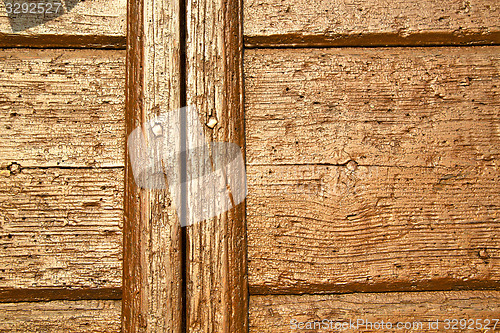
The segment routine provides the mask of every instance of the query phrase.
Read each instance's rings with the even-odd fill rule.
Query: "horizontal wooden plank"
[[[500,43],[500,5],[498,1],[482,0],[446,0],[442,1],[426,0],[418,1],[402,0],[378,1],[366,0],[354,1],[323,0],[312,4],[306,0],[245,0],[244,5],[244,20],[245,41],[246,47],[311,46],[352,46],[419,45],[485,44]]]
[[[85,300],[83,301],[59,301],[24,303],[6,303],[0,304],[0,332],[69,332],[76,333],[81,332],[104,333],[121,332],[120,318],[121,308],[121,301],[117,300]]]
[[[30,289],[61,288],[115,288],[121,286],[122,250],[123,188],[123,168],[99,169],[66,169],[48,168],[40,169],[2,170],[0,178],[0,273],[0,288],[26,288]]]
[[[246,77],[246,93],[247,160],[249,164],[344,164],[351,160],[363,165],[421,166],[427,167],[442,166],[448,167],[487,164],[494,165],[500,156],[500,82],[498,74],[500,67],[500,47],[472,47],[458,50],[454,48],[416,48],[297,50],[247,50],[245,59]]]
[[[252,293],[294,293],[411,290],[443,290],[455,288],[500,286],[500,246],[499,229],[500,207],[500,173],[497,166],[446,168],[410,168],[362,166],[348,165],[344,167],[309,165],[281,166],[248,166],[249,194],[247,200],[249,256],[249,282]]]
[[[0,142],[0,245],[3,249],[0,259],[0,300],[30,300],[62,298],[85,298],[86,293],[112,295],[121,285],[121,226],[122,222],[124,125],[124,51],[4,49],[0,51]],[[67,288],[82,288],[87,289],[74,295]],[[15,292],[20,288],[26,288],[24,292]]]
[[[496,331],[500,329],[500,322],[496,324],[496,330],[492,329],[500,316],[500,291],[460,291],[456,292],[383,293],[334,295],[299,295],[250,296],[250,332],[316,332],[320,331],[337,332],[438,332],[451,331],[455,332],[488,331]],[[305,329],[324,320],[322,326],[316,326],[316,329]],[[446,322],[457,318],[456,329],[452,329],[454,322]],[[344,325],[344,329],[335,329],[336,325]],[[303,323],[302,329],[298,329],[299,323]],[[487,325],[488,329],[480,330]]]
[[[251,293],[295,293],[408,290],[435,290],[478,287],[498,287],[500,283],[499,259],[500,175],[498,164],[500,142],[498,58],[498,47],[462,49],[458,54],[449,49],[370,49],[302,50],[249,50],[246,54],[246,122],[249,195],[247,199],[249,264],[249,281]]]
[[[124,73],[125,53],[121,51],[99,50],[45,50],[23,49],[0,49],[0,167],[4,168],[13,163],[18,163],[25,167],[45,167],[56,166],[77,167],[100,166],[123,166],[124,146]]]
[[[64,4],[58,12],[63,15],[20,14],[10,17],[7,12],[6,3],[22,3],[26,1],[10,1],[0,2],[0,47],[34,47],[109,48],[126,48],[126,0],[88,0],[84,1],[74,0],[58,1]],[[51,1],[38,1],[44,4]],[[38,3],[35,1],[27,1],[29,3]],[[53,18],[48,21],[47,17]]]

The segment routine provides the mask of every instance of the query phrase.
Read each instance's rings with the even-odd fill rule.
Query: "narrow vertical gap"
[[[187,242],[186,211],[186,166],[187,162],[186,141],[186,129],[185,112],[180,113],[185,116],[181,126],[181,145],[183,145],[184,151],[181,148],[181,197],[182,199],[179,219],[181,224],[181,273],[181,326],[180,328],[183,333],[188,331],[187,324],[188,307],[187,303],[187,280],[188,276],[187,272],[188,266],[187,252],[188,246]],[[180,54],[180,107],[183,108],[187,106],[187,30],[187,5],[186,0],[179,0],[179,8]]]

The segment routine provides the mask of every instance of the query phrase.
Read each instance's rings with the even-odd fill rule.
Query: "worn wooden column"
[[[182,332],[182,282],[181,264],[182,254],[181,229],[167,190],[152,189],[148,190],[138,188],[134,180],[128,154],[126,158],[125,197],[124,249],[123,304],[122,324],[124,332]],[[178,109],[181,105],[180,57],[180,8],[178,0],[130,0],[128,7],[127,87],[126,98],[126,125],[127,135],[144,122],[160,112]]]
[[[243,49],[242,36],[242,4],[240,0],[187,0],[187,25],[186,53],[187,104],[195,106],[203,123],[209,140],[231,142],[238,144],[244,153],[244,126],[242,60]],[[247,331],[247,305],[248,299],[246,269],[246,244],[245,207],[243,203],[216,218],[187,227],[187,284],[186,288],[187,302],[187,332],[226,332],[230,333]]]
[[[123,327],[125,332],[243,332],[247,330],[247,304],[245,207],[242,203],[215,218],[191,225],[182,230],[167,190],[139,190],[135,183],[130,165],[127,165],[125,214]],[[127,134],[158,113],[174,110],[186,105],[195,107],[199,120],[205,127],[206,141],[230,142],[238,144],[244,153],[244,140],[242,60],[242,39],[241,3],[237,1],[201,1],[173,2],[149,0],[134,0],[129,3],[128,17],[127,108]]]

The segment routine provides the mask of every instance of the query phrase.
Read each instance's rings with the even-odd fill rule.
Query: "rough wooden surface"
[[[338,322],[343,323],[357,323],[358,318],[366,322],[379,323],[384,322],[384,330],[374,325],[371,330],[369,325],[360,323],[359,328],[351,327],[341,330],[329,329],[324,332],[362,332],[441,332],[446,331],[447,319],[467,319],[466,328],[473,324],[472,329],[463,329],[459,322],[454,329],[449,331],[460,332],[498,331],[500,323],[496,325],[496,330],[492,329],[495,323],[492,319],[500,317],[500,291],[460,291],[453,292],[384,293],[332,295],[297,295],[254,296],[250,297],[250,332],[316,332],[324,330],[305,329],[299,330],[292,329],[291,322],[309,322],[320,321],[324,319],[333,321],[333,325]],[[481,330],[479,325],[483,325],[487,323],[486,319],[490,319],[489,330]],[[410,323],[416,326],[412,329],[404,329],[405,323]],[[430,322],[435,325],[437,319],[438,329],[429,329]],[[387,323],[391,323],[394,329],[387,329]],[[398,322],[403,329],[397,329]],[[421,322],[423,329],[418,328]]]
[[[124,117],[124,51],[4,49],[0,51],[0,165],[3,169],[14,162],[26,167],[50,167],[54,166],[75,167],[123,167]]]
[[[121,232],[123,213],[123,97],[124,51],[7,49],[0,52],[0,242],[2,249],[0,257],[0,299],[44,299],[55,297],[70,298],[87,297],[92,294],[98,297],[113,296],[121,285]],[[71,288],[82,288],[86,291],[72,293]],[[26,292],[15,292],[15,288],[24,288]],[[103,292],[95,290],[103,287]]]
[[[100,287],[92,288],[73,288],[70,286],[50,288],[13,288],[0,288],[0,303],[34,302],[60,300],[69,300],[73,301],[84,300],[121,300],[122,294],[121,283],[119,287],[104,288]]]
[[[1,170],[0,183],[0,279],[0,288],[112,288],[121,286],[121,228],[123,212],[123,169],[64,169],[50,168],[44,169]]]
[[[98,48],[102,47],[113,48],[125,48],[126,43],[126,16],[127,0],[87,0],[78,2],[72,10],[54,19],[22,31],[13,32],[12,26],[6,11],[5,2],[0,2],[0,47],[79,47]]]
[[[245,45],[251,47],[296,46],[301,46],[384,45],[444,45],[469,43],[482,44],[500,43],[500,5],[498,1],[482,0],[447,0],[443,1],[425,0],[421,1],[399,0],[384,1],[364,0],[359,1],[329,0],[316,1],[312,4],[306,0],[246,0],[244,8],[245,26]]]
[[[121,301],[117,300],[105,300],[100,301],[92,300],[86,301],[59,301],[24,303],[6,303],[0,304],[0,332],[64,332],[81,333],[79,332],[105,333],[120,332],[120,319]]]
[[[472,47],[468,48],[416,48],[301,50],[247,50],[246,55],[246,120],[248,147],[247,156],[249,164],[344,164],[351,159],[361,165],[382,165],[408,167],[437,167],[474,166],[482,164],[495,165],[499,156],[500,91],[498,71],[500,67],[500,47]]]
[[[122,328],[124,332],[181,332],[183,324],[182,289],[182,248],[181,229],[167,190],[147,190],[138,188],[134,180],[128,155],[126,159],[125,190],[124,259]],[[129,0],[128,15],[128,37],[126,87],[126,133],[128,134],[147,120],[159,113],[175,110],[181,106],[180,59],[180,9],[178,1],[158,0]]]
[[[292,293],[362,291],[448,289],[456,287],[498,287],[500,282],[498,225],[500,196],[499,185],[500,177],[496,167],[446,168],[431,168],[365,167],[305,166],[249,166],[248,228],[249,248],[249,279],[252,293]]]
[[[246,125],[249,190],[247,214],[248,225],[249,281],[252,293],[307,293],[311,292],[417,290],[477,287],[500,287],[498,222],[500,214],[500,173],[498,167],[500,140],[498,70],[500,66],[498,46],[459,49],[431,48],[417,49],[250,50],[246,54]]]
[[[206,125],[207,140],[237,143],[245,151],[244,137],[243,96],[243,68],[242,4],[239,0],[195,1],[188,0],[187,5],[187,73],[187,105],[195,106],[200,116],[200,121]],[[187,227],[187,291],[187,331],[192,332],[247,332],[248,296],[246,272],[245,202],[215,218]]]

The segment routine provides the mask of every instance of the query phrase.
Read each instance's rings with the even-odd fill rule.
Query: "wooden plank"
[[[4,250],[0,258],[0,301],[99,298],[120,298],[121,276],[121,244],[123,181],[123,97],[124,51],[4,49],[0,51],[0,123],[1,133],[0,164],[0,243]]]
[[[477,287],[498,287],[500,283],[498,221],[500,214],[500,173],[497,165],[500,139],[498,71],[499,66],[498,47],[461,49],[459,54],[450,49],[352,49],[291,51],[287,50],[252,50],[246,53],[246,119],[249,192],[247,214],[248,223],[249,281],[251,293],[292,293],[411,290],[436,290]]]
[[[293,331],[318,332],[320,325],[313,329],[306,329],[307,325],[313,327],[315,321],[320,322],[326,320],[322,327],[326,331],[359,332],[392,332],[396,331],[407,332],[441,332],[450,330],[454,323],[445,320],[459,319],[453,332],[461,332],[480,331],[489,322],[488,328],[482,331],[495,331],[499,329],[499,322],[494,330],[495,323],[494,319],[499,319],[500,313],[500,293],[496,291],[457,291],[453,292],[386,293],[331,295],[280,295],[254,296],[250,297],[250,332],[289,332]],[[305,323],[302,330],[298,330],[298,322]],[[335,325],[344,324],[344,329],[335,329]],[[465,322],[459,323],[464,318]]]
[[[124,101],[123,93],[125,60],[123,51],[95,50],[53,50],[5,49],[0,51],[0,167],[4,168],[13,163],[20,164],[24,167],[123,167],[124,117],[123,109]]]
[[[0,304],[0,332],[75,332],[82,332],[103,333],[120,332],[120,319],[121,301],[117,300],[95,301],[97,300],[85,300],[83,301],[59,301],[24,303],[6,303]]]
[[[124,332],[181,332],[183,328],[182,262],[183,248],[180,226],[168,191],[156,189],[151,190],[141,189],[135,183],[129,158],[127,156],[125,174],[124,266],[122,328]],[[179,1],[157,0],[129,0],[128,13],[128,36],[126,90],[126,133],[128,134],[147,120],[160,113],[178,109],[181,107],[180,6]]]
[[[93,0],[77,1],[61,1],[64,5],[60,15],[51,20],[42,19],[33,15],[19,14],[14,21],[10,19],[7,13],[6,2],[0,3],[0,47],[39,47],[44,48],[48,47],[85,48],[126,48],[126,0]],[[72,9],[70,4],[75,4]],[[17,1],[6,1],[12,3]],[[40,1],[45,3],[48,1]]]
[[[0,185],[0,272],[0,288],[9,290],[13,288],[22,288],[42,290],[48,288],[119,288],[121,284],[121,269],[123,201],[123,169],[67,169],[50,168],[40,169],[2,170]],[[12,298],[12,293],[1,297]]]
[[[473,47],[458,50],[454,48],[413,48],[308,50],[301,51],[285,50],[249,50],[246,54],[246,117],[248,148],[247,155],[249,164],[344,164],[351,160],[362,165],[386,165],[406,167],[469,166],[481,163],[494,165],[499,156],[500,106],[498,71],[500,67],[500,47]]]
[[[187,65],[186,71],[187,77],[187,104],[195,107],[202,123],[206,124],[205,133],[208,141],[228,142],[235,143],[245,151],[243,96],[243,68],[242,3],[238,0],[227,1],[219,0],[215,1],[209,0],[196,1],[187,0],[187,36],[186,43]],[[214,218],[187,227],[187,285],[186,289],[187,305],[187,332],[248,332],[248,295],[246,271],[246,249],[245,202]]]
[[[312,4],[306,0],[246,0],[244,8],[245,26],[245,46],[250,47],[306,46],[372,46],[395,45],[443,45],[466,44],[500,44],[500,3],[488,0],[472,0],[468,1],[454,0],[437,1],[431,0],[416,1],[402,0],[393,0],[385,2],[369,0],[351,1],[323,0]]]

